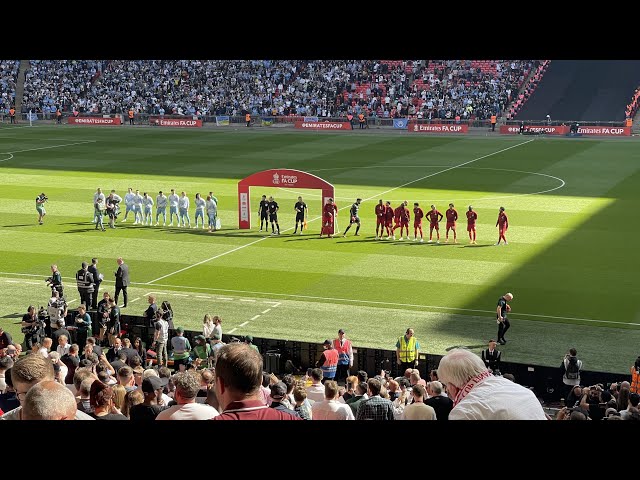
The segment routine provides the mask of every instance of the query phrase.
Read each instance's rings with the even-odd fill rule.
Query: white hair
[[[512,300],[513,298],[513,294],[509,292],[505,294],[505,297],[507,297],[507,296],[511,298]]]
[[[465,385],[470,379],[486,371],[487,368],[481,358],[471,351],[464,349],[453,349],[441,359],[438,368],[438,375],[443,384],[450,383],[459,389]]]
[[[53,381],[44,381],[38,383],[30,388],[26,394],[21,414],[23,420],[58,420],[65,419],[70,420],[75,419],[77,408],[76,401],[70,390],[60,383]]]

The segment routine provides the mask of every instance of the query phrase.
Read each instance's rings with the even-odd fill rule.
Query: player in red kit
[[[430,238],[428,243],[432,243],[432,233],[435,228],[437,234],[437,238],[436,243],[440,244],[439,243],[440,236],[439,235],[439,227],[438,223],[443,219],[443,215],[436,209],[435,205],[431,205],[431,210],[426,213],[426,217],[430,219]]]
[[[449,230],[451,229],[453,232],[453,242],[457,243],[456,221],[458,218],[458,214],[454,207],[454,203],[450,203],[448,208],[445,213],[447,219],[446,228],[446,234],[445,243],[448,243],[449,237]]]
[[[508,218],[505,212],[505,207],[500,207],[497,221],[496,225],[499,229],[499,237],[498,241],[495,245],[497,246],[500,245],[500,240],[504,240],[504,245],[508,244],[506,239],[505,234],[508,229]]]
[[[385,219],[385,227],[387,234],[387,240],[390,240],[392,238],[393,228],[393,222],[395,214],[394,210],[391,206],[390,201],[385,201],[385,211],[384,215]]]
[[[478,217],[477,213],[473,209],[473,208],[470,204],[466,213],[467,219],[467,229],[469,236],[470,240],[470,244],[476,244],[476,221]]]
[[[386,220],[385,216],[386,208],[384,204],[382,199],[380,199],[378,204],[375,206],[376,224],[376,240],[381,239],[383,234]]]
[[[402,233],[404,228],[406,228],[406,239],[409,240],[409,235],[408,237],[409,229],[410,212],[407,207],[408,201],[404,200],[394,211],[395,216],[396,224],[393,229],[393,238],[395,241],[395,230],[400,226],[400,235],[399,240],[403,240]]]
[[[417,233],[419,230],[420,234],[420,243],[423,243],[422,219],[424,216],[424,212],[415,201],[413,210],[414,218],[414,241],[418,241]]]
[[[321,228],[320,239],[322,236],[326,231],[328,237],[333,237],[333,231],[334,221],[337,214],[337,206],[333,203],[333,198],[329,198],[326,204],[324,205],[323,209],[322,230]]]

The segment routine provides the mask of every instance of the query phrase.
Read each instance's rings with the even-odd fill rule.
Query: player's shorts
[[[506,227],[500,226],[499,227],[499,232],[501,235],[505,233],[506,233],[507,229]]]
[[[422,223],[421,221],[417,222],[414,221],[414,228],[422,227]]]
[[[46,210],[45,210],[44,206],[39,205],[35,207],[37,208],[36,209],[39,214],[46,214]]]
[[[176,206],[170,206],[170,215],[175,214],[177,215],[178,211],[178,207]]]
[[[385,219],[384,225],[387,227],[392,227],[393,225],[393,219]]]
[[[276,222],[278,221],[277,214],[269,214],[269,221],[272,222]]]
[[[351,216],[350,219],[350,224],[357,223],[359,224],[360,222],[360,218],[357,216]]]
[[[434,223],[430,222],[430,228],[432,228],[438,230],[439,230],[439,225],[438,223]]]
[[[268,220],[268,213],[264,212],[266,213],[261,213],[260,218],[266,220]]]
[[[383,217],[377,217],[376,222],[377,225],[385,225],[386,223],[386,219]]]
[[[304,222],[304,214],[302,213],[297,213],[296,216],[296,220],[295,218],[296,223],[299,222]]]
[[[334,224],[334,217],[329,217],[325,216],[323,219],[323,224],[326,226],[330,226]]]
[[[157,207],[157,209],[156,213],[160,215],[162,215],[166,213],[166,207]]]
[[[409,224],[409,220],[405,219],[401,219],[400,221],[400,225],[401,227],[406,226],[407,228]]]
[[[467,224],[467,231],[474,231],[476,227],[476,225],[474,224]]]
[[[446,229],[451,229],[451,228],[455,229],[456,228],[456,224],[455,222],[451,223],[452,222],[447,222],[446,225]]]

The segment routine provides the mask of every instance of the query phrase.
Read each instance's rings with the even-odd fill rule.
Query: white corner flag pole
[[[32,110],[29,110],[29,124],[31,128],[32,126]]]
[[[340,233],[339,227],[338,224],[338,216],[336,212],[335,217],[335,233]]]

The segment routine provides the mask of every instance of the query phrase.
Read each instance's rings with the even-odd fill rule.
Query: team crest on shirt
[[[280,177],[278,173],[276,172],[273,176],[273,184],[277,184],[276,185],[280,183]]]

